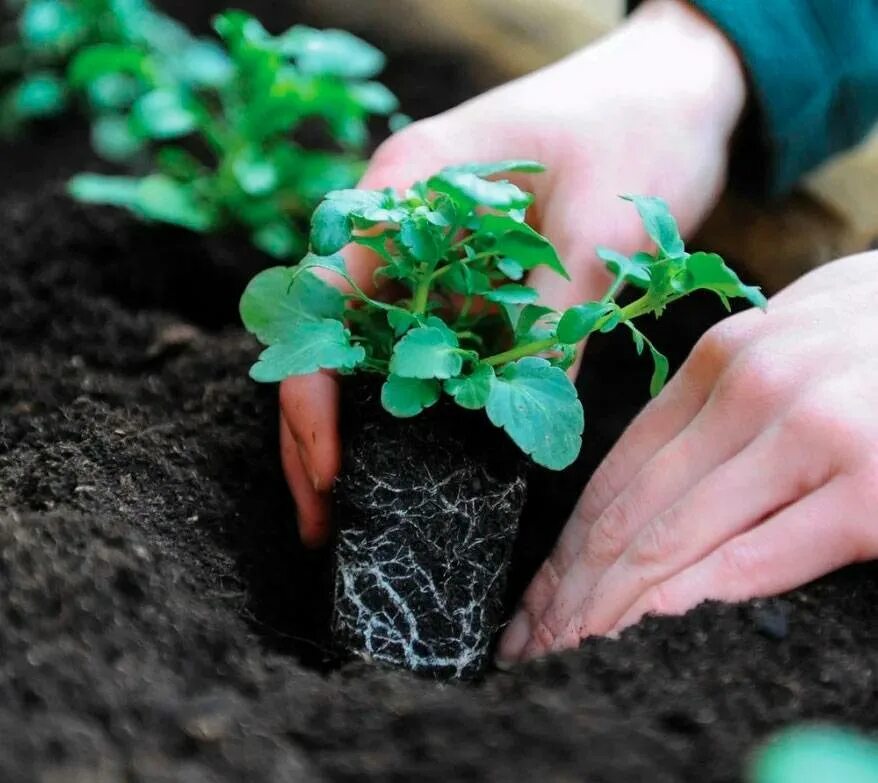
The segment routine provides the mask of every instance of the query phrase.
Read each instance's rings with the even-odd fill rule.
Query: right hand
[[[548,167],[545,174],[516,176],[516,183],[537,196],[528,221],[555,244],[571,275],[569,282],[545,269],[536,269],[528,279],[546,304],[559,310],[602,295],[610,279],[593,252],[596,245],[605,245],[629,254],[646,246],[647,239],[635,211],[616,197],[626,193],[660,195],[668,201],[686,235],[706,216],[724,186],[729,141],[744,105],[746,85],[741,66],[731,45],[716,28],[683,0],[650,0],[613,34],[558,63],[496,89],[433,118],[416,123],[387,140],[376,153],[359,186],[365,188],[405,188],[449,164],[519,158],[537,159]],[[284,471],[297,504],[300,534],[305,545],[320,546],[330,534],[328,494],[340,466],[337,379],[329,373],[291,378],[280,384],[281,450]],[[374,291],[372,275],[377,259],[363,248],[352,246],[345,251],[348,269],[361,287]]]

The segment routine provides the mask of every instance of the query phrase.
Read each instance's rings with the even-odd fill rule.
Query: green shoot
[[[544,266],[566,277],[566,269],[551,243],[523,221],[533,197],[507,180],[488,179],[504,172],[539,172],[543,168],[533,160],[450,167],[401,194],[391,191],[343,190],[329,193],[312,216],[311,251],[296,268],[275,267],[255,276],[240,300],[243,323],[266,347],[250,371],[256,381],[273,382],[323,369],[384,375],[382,403],[390,415],[411,417],[437,402],[444,391],[462,408],[480,409],[537,463],[555,470],[573,463],[580,450],[584,416],[575,388],[566,372],[574,360],[577,346],[590,335],[624,326],[631,333],[639,353],[648,350],[655,366],[650,390],[657,395],[668,376],[668,362],[635,324],[643,315],[660,315],[669,304],[697,290],[712,290],[725,302],[739,296],[762,308],[767,302],[757,288],[745,285],[715,253],[686,253],[675,221],[661,198],[629,196],[657,249],[629,257],[602,248],[597,252],[617,279],[605,298],[556,312],[539,304],[537,292],[522,282],[527,271]],[[393,281],[405,294],[392,302],[373,298],[356,286],[339,251],[350,243],[363,245],[378,256],[377,278]],[[627,306],[616,304],[615,295],[625,283],[641,289],[642,295]],[[346,284],[347,294],[322,279],[329,272]]]
[[[352,185],[365,168],[359,156],[368,139],[367,122],[371,115],[390,115],[398,106],[390,90],[372,79],[384,66],[384,57],[376,48],[345,32],[296,26],[277,36],[270,35],[257,19],[241,11],[228,11],[213,21],[223,45],[215,44],[213,66],[204,62],[203,75],[211,77],[194,85],[181,78],[178,70],[159,67],[171,61],[162,53],[150,48],[140,64],[119,49],[106,61],[107,68],[129,69],[152,79],[151,89],[135,100],[120,132],[140,143],[152,142],[152,173],[140,178],[81,174],[70,182],[71,195],[82,201],[123,207],[144,219],[168,223],[203,232],[243,228],[260,249],[279,259],[302,253],[307,245],[302,226],[325,193]],[[334,151],[308,148],[293,137],[304,123],[319,120]],[[71,73],[84,78],[100,70],[103,61],[83,58],[93,50],[80,54],[71,64]]]
[[[165,94],[164,103],[169,104],[169,95],[181,96],[194,90],[215,87],[229,77],[229,61],[217,44],[193,37],[183,26],[155,10],[146,0],[25,0],[14,23],[17,35],[0,49],[0,75],[12,83],[0,97],[0,131],[7,135],[17,132],[29,121],[58,115],[73,103],[82,103],[92,122],[92,145],[100,155],[112,161],[126,160],[140,152],[151,138],[188,132],[190,121],[179,110],[170,123],[167,109],[159,114],[164,122],[159,128],[153,121],[157,90]]]

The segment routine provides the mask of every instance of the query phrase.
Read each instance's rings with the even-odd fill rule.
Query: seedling
[[[230,64],[218,44],[193,37],[183,26],[159,12],[144,0],[28,0],[20,4],[13,40],[0,49],[0,73],[17,79],[0,100],[0,127],[7,135],[20,129],[27,121],[55,116],[77,101],[83,104],[92,122],[92,140],[95,151],[110,160],[126,160],[140,151],[150,139],[189,131],[178,117],[173,128],[167,124],[168,107],[157,106],[156,91],[180,93],[217,86],[227,78]],[[153,120],[156,108],[166,120],[161,128]]]
[[[367,121],[371,115],[388,115],[396,110],[397,100],[387,88],[371,79],[384,67],[384,57],[377,49],[346,32],[296,26],[277,36],[270,35],[257,19],[241,11],[229,11],[215,18],[214,27],[223,42],[222,61],[228,67],[211,71],[215,82],[192,89],[171,78],[141,97],[132,109],[128,129],[159,143],[154,159],[154,172],[143,178],[79,175],[70,182],[71,194],[82,201],[120,206],[143,218],[174,224],[205,233],[243,225],[258,248],[282,259],[304,251],[306,243],[301,227],[326,192],[352,185],[364,169],[359,154],[368,140]],[[307,148],[293,138],[305,121],[320,120],[335,151]],[[170,143],[186,136],[186,146]]]
[[[534,198],[509,181],[487,179],[503,172],[540,172],[543,166],[531,160],[450,167],[401,194],[392,191],[344,190],[329,193],[312,216],[311,251],[295,268],[273,267],[254,277],[241,299],[241,316],[248,330],[267,346],[251,369],[251,378],[266,383],[327,369],[342,373],[367,372],[384,376],[381,399],[384,408],[395,417],[411,417],[437,402],[443,392],[464,409],[480,409],[538,464],[559,470],[573,462],[580,450],[584,419],[582,406],[566,370],[574,360],[577,346],[589,335],[622,327],[630,331],[639,354],[648,349],[654,366],[650,390],[655,396],[668,376],[668,362],[634,322],[647,314],[660,315],[670,303],[698,289],[713,291],[725,302],[739,296],[762,308],[767,302],[757,287],[746,286],[716,253],[686,253],[676,222],[662,199],[628,195],[655,245],[654,253],[639,252],[630,257],[600,247],[598,253],[616,278],[605,296],[558,313],[538,303],[538,292],[522,282],[527,272],[542,265],[567,278],[567,272],[553,245],[525,222],[525,211]],[[338,252],[351,242],[370,249],[379,263],[375,277],[391,282],[405,294],[391,301],[374,298],[358,287]],[[642,291],[641,297],[622,307],[614,299],[626,283]],[[340,278],[347,289],[343,292],[314,274],[321,269]]]

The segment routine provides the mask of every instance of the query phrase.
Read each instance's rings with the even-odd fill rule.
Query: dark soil
[[[445,398],[416,418],[397,419],[384,412],[380,402],[381,383],[370,379],[349,378],[343,388],[341,430],[343,442],[342,467],[333,491],[335,528],[332,638],[341,652],[439,678],[474,679],[489,666],[493,642],[504,619],[504,593],[525,496],[527,462],[481,411],[464,411]]]
[[[182,232],[144,227],[115,212],[72,206],[61,193],[54,161],[69,161],[75,147],[55,129],[43,160],[16,149],[0,151],[5,190],[0,209],[0,781],[80,783],[334,780],[339,781],[736,781],[752,745],[791,720],[826,719],[878,730],[878,582],[874,565],[849,569],[776,600],[701,607],[683,618],[648,619],[616,640],[588,639],[581,649],[487,677],[478,685],[443,685],[361,663],[334,670],[326,650],[330,587],[328,554],[305,552],[296,541],[293,510],[277,463],[275,392],[246,379],[255,347],[236,325],[234,298],[259,260],[243,242],[198,239]],[[563,474],[533,474],[514,566],[513,593],[520,589],[556,534],[590,471],[644,400],[649,371],[620,334],[592,342],[580,383],[587,411],[587,445],[579,462]],[[697,337],[722,311],[710,299],[696,298],[671,311],[651,332],[678,364]]]

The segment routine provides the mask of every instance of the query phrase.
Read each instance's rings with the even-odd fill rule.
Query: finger
[[[338,433],[338,404],[339,390],[337,380],[329,374],[320,373],[312,375],[289,378],[280,384],[280,405],[283,419],[288,433],[295,443],[297,459],[302,469],[292,474],[296,480],[289,482],[301,514],[304,509],[303,539],[318,544],[322,535],[328,534],[327,515],[315,513],[318,505],[325,510],[328,505],[325,497],[331,488],[340,466],[340,441]],[[310,525],[312,519],[318,522]],[[315,498],[320,498],[319,505]]]
[[[620,498],[638,476],[655,478],[660,484],[658,491],[667,491],[671,503],[687,488],[669,485],[675,478],[695,481],[705,473],[685,473],[678,463],[680,449],[685,452],[686,442],[677,439],[708,406],[718,406],[722,409],[714,419],[721,439],[728,419],[727,406],[736,402],[733,394],[722,394],[716,401],[712,396],[722,371],[733,362],[743,346],[750,342],[755,323],[738,316],[711,330],[701,340],[661,394],[652,400],[628,428],[592,476],[545,567],[537,575],[532,588],[525,594],[524,607],[535,620],[546,610],[547,598],[555,593],[548,585],[552,581],[558,583],[583,556],[590,556],[586,541],[599,518],[607,516],[597,534],[603,545],[595,548],[598,553],[611,549],[604,558],[619,553],[627,540],[614,517],[628,519],[629,515],[609,506],[614,503],[630,506],[644,496],[652,499],[653,488],[648,486],[626,500]],[[645,472],[645,467],[661,453],[667,467],[651,473]],[[695,463],[706,471],[732,455],[719,453],[715,462],[703,464]],[[741,448],[747,441],[747,432],[738,429]],[[669,447],[676,440],[676,447]]]
[[[501,639],[498,657],[502,660],[516,660],[529,639],[531,626],[536,626],[554,597],[563,578],[578,561],[593,523],[647,461],[682,432],[703,406],[708,397],[713,373],[706,373],[701,364],[687,363],[672,379],[660,395],[652,400],[628,428],[592,476],[552,552],[535,575],[522,598],[521,607]]]
[[[564,577],[578,562],[591,526],[610,502],[609,498],[622,490],[624,484],[649,458],[680,433],[698,412],[707,398],[709,392],[702,384],[696,383],[684,368],[675,375],[660,395],[649,403],[642,413],[635,419],[592,476],[551,553],[534,576],[522,598],[520,607],[501,638],[498,650],[498,660],[509,662],[517,660],[535,632],[539,631],[540,620],[556,596]],[[544,634],[544,642],[550,645],[554,639]]]
[[[727,393],[723,387],[718,387],[684,430],[657,451],[593,522],[577,515],[584,511],[578,507],[568,527],[574,525],[578,532],[569,534],[558,545],[566,547],[566,564],[555,555],[554,566],[561,580],[541,614],[531,613],[531,638],[518,653],[519,657],[533,657],[559,645],[573,633],[569,628],[574,619],[581,616],[583,604],[588,599],[606,570],[620,558],[646,524],[671,508],[695,485],[719,466],[736,455],[756,437],[770,417],[774,408],[766,404],[752,406],[744,418],[740,414],[741,399],[737,393]],[[738,426],[729,428],[729,420],[738,420]],[[578,548],[571,552],[571,537]]]
[[[628,610],[613,629],[613,634],[636,622],[645,614],[673,615],[682,614],[708,598],[731,602],[775,595],[797,587],[850,563],[876,557],[875,541],[863,534],[871,522],[865,508],[849,515],[851,493],[855,491],[850,479],[839,477],[800,501],[784,509],[759,526],[729,541],[706,558],[672,578],[653,587]]]
[[[678,502],[642,527],[620,558],[604,572],[565,631],[556,639],[555,648],[569,646],[585,636],[605,634],[614,627],[626,610],[653,586],[665,581],[702,559],[725,542],[755,526],[781,508],[802,498],[829,481],[832,467],[826,452],[804,449],[793,432],[781,425],[775,425],[697,484]]]
[[[297,506],[297,515],[300,538],[308,547],[319,547],[325,543],[330,532],[328,498],[315,490],[302,461],[300,449],[282,415],[280,421],[280,444],[282,465],[287,482],[294,496]]]

